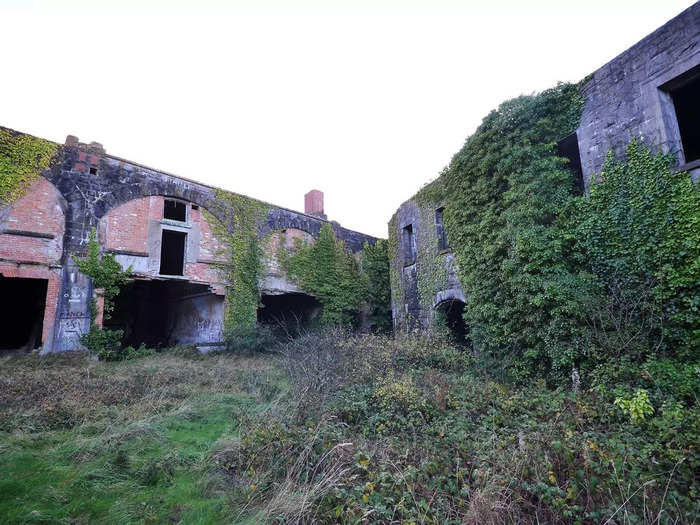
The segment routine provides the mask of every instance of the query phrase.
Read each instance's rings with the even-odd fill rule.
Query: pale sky
[[[545,89],[560,81],[578,81],[691,5],[690,0],[526,1],[487,0],[475,2],[442,0],[273,1],[42,1],[0,0],[1,79],[0,84],[0,125],[63,143],[67,134],[102,143],[107,153],[303,212],[303,194],[314,188],[324,191],[326,214],[346,227],[386,238],[388,220],[399,205],[437,175],[489,111],[505,99]]]

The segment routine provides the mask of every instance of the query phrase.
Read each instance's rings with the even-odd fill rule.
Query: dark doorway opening
[[[465,307],[465,303],[459,300],[451,299],[439,303],[436,307],[436,313],[439,317],[439,321],[447,327],[454,342],[459,345],[466,346],[470,344],[469,337],[469,331],[463,316]]]
[[[180,344],[183,337],[191,336],[186,343],[196,340],[197,333],[203,329],[202,324],[212,322],[212,318],[208,311],[197,316],[197,298],[217,298],[209,289],[207,285],[176,281],[133,281],[123,286],[116,298],[112,318],[105,322],[105,328],[118,329],[124,330],[123,345],[137,347],[142,343],[151,348],[160,348]]]
[[[165,199],[164,204],[164,218],[169,220],[173,220],[182,222],[186,222],[186,207],[185,203],[177,201]]]
[[[695,77],[670,92],[672,98],[681,139],[683,151],[686,163],[700,159],[700,66],[692,72]]]
[[[186,233],[164,229],[162,232],[162,238],[160,268],[160,275],[175,275],[180,276],[184,274],[185,243],[186,239]]]
[[[567,167],[570,169],[573,175],[573,193],[576,195],[584,195],[585,189],[580,152],[578,144],[577,133],[573,132],[557,144],[557,156],[568,159],[569,162]]]
[[[2,299],[0,309],[0,318],[4,327],[0,336],[0,350],[33,350],[41,345],[48,281],[44,279],[10,278],[0,276],[0,295]]]
[[[303,293],[288,293],[277,295],[262,295],[261,300],[262,306],[258,309],[257,318],[259,323],[270,327],[278,336],[296,337],[305,329],[309,327],[320,311],[320,306],[317,300],[313,297]]]

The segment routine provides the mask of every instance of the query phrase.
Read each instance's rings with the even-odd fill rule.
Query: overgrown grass
[[[283,374],[268,357],[207,356],[185,353],[165,353],[132,361],[105,363],[87,360],[80,354],[51,357],[16,357],[0,360],[0,467],[3,473],[0,483],[0,521],[4,523],[218,523],[230,521],[231,507],[227,491],[221,489],[209,459],[212,446],[223,433],[230,433],[236,424],[233,414],[243,407],[255,413],[287,388]]]
[[[577,392],[569,383],[553,391],[542,382],[521,386],[502,382],[497,368],[454,346],[438,335],[360,336],[333,331],[300,337],[285,346],[282,355],[251,357],[170,352],[125,362],[100,363],[73,354],[51,358],[19,357],[0,360],[0,469],[0,517],[7,523],[621,523],[693,523],[698,521],[700,419],[697,400],[700,384],[697,368],[681,369],[669,362],[655,362],[634,372],[613,370]],[[624,407],[634,405],[641,387],[654,411],[634,420]]]

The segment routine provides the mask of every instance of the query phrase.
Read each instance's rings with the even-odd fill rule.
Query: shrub
[[[240,353],[272,352],[278,342],[271,328],[265,325],[258,324],[253,326],[241,325],[235,325],[226,331],[224,337],[227,350]]]

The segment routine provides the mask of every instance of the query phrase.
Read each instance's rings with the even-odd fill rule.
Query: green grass
[[[222,434],[235,435],[237,413],[265,408],[273,393],[285,389],[285,381],[270,359],[215,356],[194,359],[169,355],[160,355],[132,362],[96,363],[73,356],[42,359],[31,357],[0,360],[0,377],[6,385],[0,403],[3,426],[15,425],[0,434],[0,469],[3,474],[0,483],[0,514],[3,523],[211,523],[231,522],[232,509],[219,475],[211,469],[209,459],[212,447]],[[16,385],[37,404],[30,407],[23,406],[24,397],[12,399],[12,379],[35,378],[33,383]],[[52,386],[53,371],[77,378],[79,389],[67,381]],[[110,385],[118,384],[125,395],[100,399],[106,393],[105,380]],[[54,400],[59,403],[61,416],[56,418]],[[141,388],[138,383],[145,381],[152,388]],[[32,413],[32,421],[25,418],[27,412]]]

